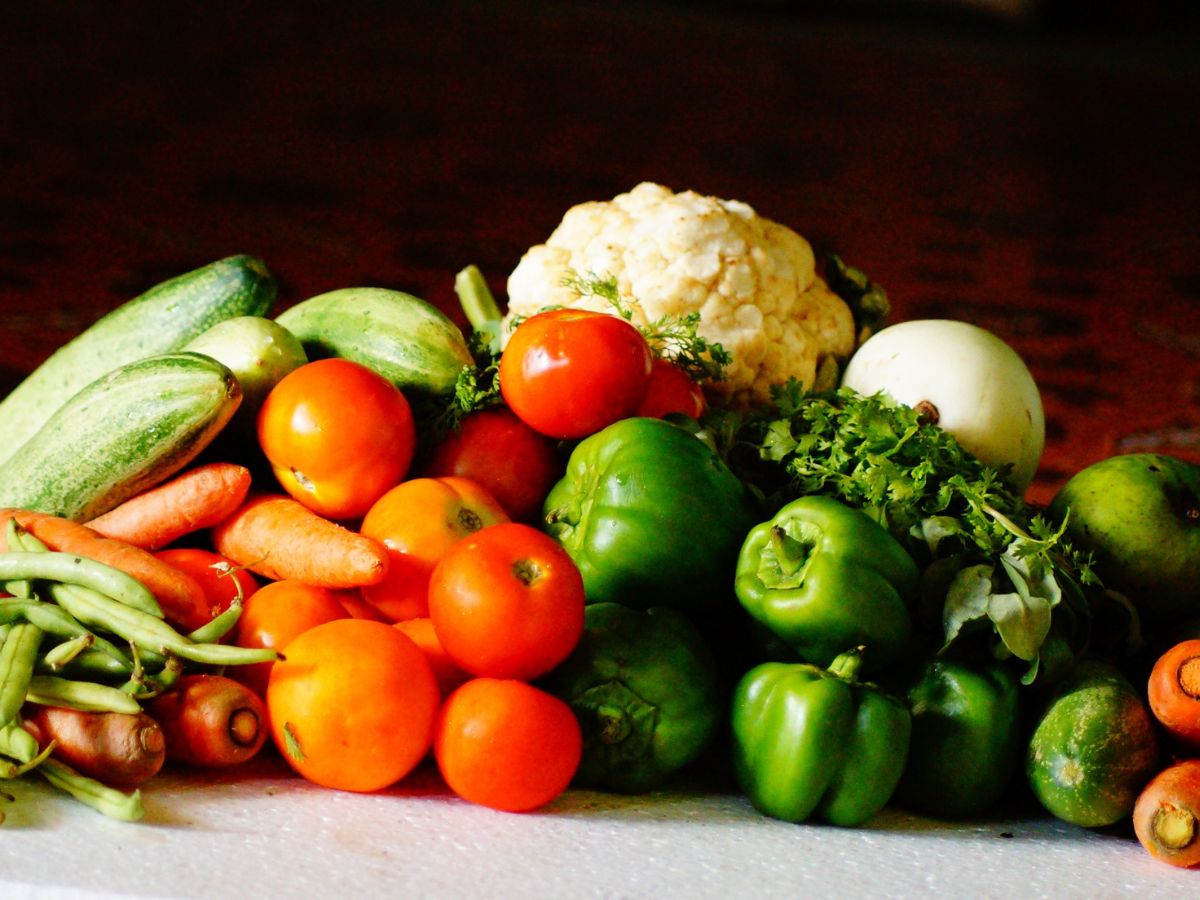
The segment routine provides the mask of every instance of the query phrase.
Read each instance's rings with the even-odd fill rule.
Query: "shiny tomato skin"
[[[366,366],[344,359],[330,358],[305,364],[284,377],[267,396],[258,416],[259,443],[282,487],[297,500],[322,516],[336,520],[358,519],[381,495],[405,476],[413,458],[416,441],[415,425],[409,402],[395,385]]]
[[[702,387],[685,371],[665,358],[655,358],[647,390],[634,415],[645,417],[662,418],[673,413],[681,414],[697,420],[707,411],[707,403]]]
[[[563,464],[558,455],[554,441],[530,427],[505,406],[498,406],[473,412],[464,417],[458,429],[448,435],[435,447],[425,468],[425,474],[432,476],[458,476],[468,478],[480,484],[492,494],[513,520],[531,522],[540,516],[544,499],[562,474]]]
[[[644,337],[633,325],[618,316],[580,309],[553,309],[528,318],[514,330],[501,356],[499,371],[502,398],[515,414],[535,430],[556,439],[582,438],[634,413],[646,392],[654,355]]]

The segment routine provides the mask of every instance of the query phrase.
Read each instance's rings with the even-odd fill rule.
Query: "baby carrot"
[[[214,526],[225,519],[241,505],[250,489],[251,475],[247,468],[232,463],[214,462],[188,470],[153,488],[128,500],[86,524],[106,537],[119,539],[146,550],[157,550],[192,532]]]
[[[236,512],[212,530],[213,546],[218,553],[270,580],[295,580],[328,588],[348,588],[377,583],[385,576],[388,559],[386,549],[379,542],[325,519],[290,497],[280,494],[252,495]]]
[[[1200,759],[1191,759],[1171,765],[1156,776],[1143,790],[1136,802],[1133,814],[1133,824],[1138,840],[1154,858],[1178,867],[1192,867],[1200,863]]]
[[[1148,701],[1154,715],[1167,731],[1182,742],[1194,747],[1200,747],[1200,640],[1181,641],[1168,650],[1155,663],[1148,682]]]

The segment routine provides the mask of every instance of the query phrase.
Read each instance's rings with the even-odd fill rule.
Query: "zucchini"
[[[277,289],[275,279],[260,260],[240,254],[226,258],[161,283],[113,310],[55,352],[0,403],[1,463],[30,438],[62,404],[91,382],[119,366],[149,356],[176,351],[217,322],[237,316],[265,314],[273,304]]]
[[[275,321],[300,339],[309,360],[335,356],[363,364],[388,378],[403,391],[428,396],[446,395],[453,392],[456,380],[463,367],[473,365],[474,361],[463,334],[456,324],[430,303],[407,293],[381,288],[360,287],[339,289],[307,299],[283,312]]]
[[[233,415],[242,397],[237,378],[225,365],[199,353],[183,352],[146,357],[115,369],[78,392],[51,416],[41,429],[0,466],[0,507],[16,507],[55,515],[85,522],[175,474],[204,449]]]

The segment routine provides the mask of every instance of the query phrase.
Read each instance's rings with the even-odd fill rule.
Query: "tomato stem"
[[[520,559],[513,562],[512,567],[512,572],[515,578],[527,587],[531,586],[542,577],[542,573],[541,569],[534,560],[524,559]]]

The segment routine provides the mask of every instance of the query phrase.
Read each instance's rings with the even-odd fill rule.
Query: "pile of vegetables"
[[[309,781],[343,791],[380,791],[429,761],[460,798],[505,811],[537,810],[570,786],[643,793],[691,775],[727,775],[766,816],[858,827],[890,804],[942,819],[986,815],[1017,795],[1082,828],[1128,823],[1151,854],[1180,866],[1200,860],[1200,469],[1177,458],[1141,454],[1111,458],[1076,474],[1044,510],[1023,499],[1045,440],[1040,397],[1023,361],[997,337],[965,322],[886,322],[886,295],[835,257],[818,270],[803,239],[741,205],[643,188],[571,215],[547,247],[528,253],[509,284],[524,297],[503,314],[479,270],[467,266],[454,281],[470,330],[414,295],[381,288],[345,288],[306,299],[270,319],[276,284],[261,261],[235,256],[171,280],[122,306],[63,347],[0,404],[0,432],[18,437],[0,449],[0,583],[0,778],[39,775],[110,816],[138,818],[141,788],[164,766],[237,766],[267,748]],[[834,339],[775,369],[734,327],[784,310]],[[635,246],[655,221],[676,224],[653,245],[689,263],[660,278]],[[744,290],[745,258],[772,270],[770,294]],[[728,272],[708,271],[706,252],[737,244]],[[572,265],[610,261],[617,273]]]

